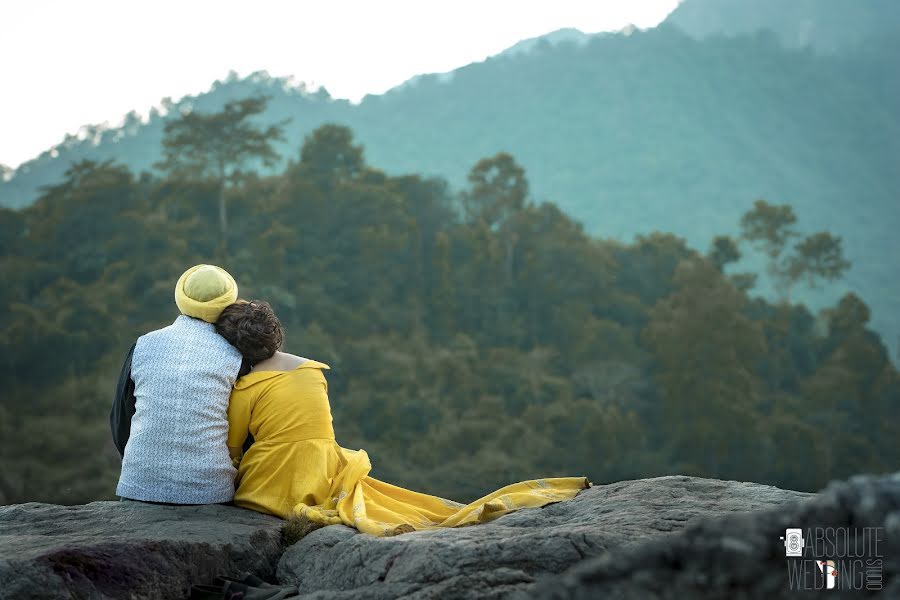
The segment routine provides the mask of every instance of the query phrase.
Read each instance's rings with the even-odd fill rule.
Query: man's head
[[[238,288],[236,282],[225,270],[213,265],[200,264],[192,267],[183,273],[176,284],[175,293],[175,302],[182,314],[211,323],[215,323],[224,308],[235,302],[238,296]]]
[[[254,364],[271,357],[282,347],[284,335],[282,326],[269,303],[260,300],[248,301],[242,300],[230,305],[223,310],[216,324],[216,330],[249,361]]]

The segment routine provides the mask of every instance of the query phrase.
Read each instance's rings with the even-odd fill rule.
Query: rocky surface
[[[900,598],[900,478],[899,474],[883,477],[863,476],[832,484],[810,500],[776,509],[696,521],[676,535],[651,538],[637,544],[581,563],[561,576],[547,578],[531,589],[526,597],[548,599],[701,598],[792,598],[823,594],[829,598],[858,597],[868,594],[878,598]],[[788,562],[803,570],[802,563],[824,558],[835,559],[838,572],[833,590],[823,589],[826,583],[816,572],[814,564],[806,564],[813,577],[789,577]],[[802,557],[787,558],[782,540],[787,528],[801,528],[805,533],[805,548]],[[848,536],[843,543],[841,531],[848,531]],[[876,538],[882,541],[875,546],[871,541]]]
[[[275,565],[282,552],[280,519],[237,508],[217,505],[190,507],[163,506],[132,502],[97,502],[86,505],[69,507],[34,503],[0,507],[0,599],[11,600],[71,598],[84,599],[186,599],[191,583],[211,583],[216,574],[249,571],[272,579]]]
[[[770,508],[802,499],[809,495],[758,484],[711,480],[680,476],[631,481],[594,487],[579,494],[575,499],[538,509],[518,511],[488,524],[452,530],[416,532],[390,538],[374,538],[337,525],[315,531],[287,550],[278,565],[278,581],[297,585],[310,598],[500,598],[527,591],[540,577],[560,573],[589,557],[594,557],[647,538],[679,531],[696,518]]]
[[[582,575],[589,566],[603,573],[619,573],[618,579],[601,579],[602,586],[627,582],[626,570],[641,571],[640,559],[659,541],[685,539],[683,529],[710,517],[781,507],[786,515],[809,495],[762,485],[684,477],[666,477],[595,486],[568,502],[513,513],[488,524],[459,529],[411,533],[391,538],[374,538],[339,525],[316,530],[286,550],[282,547],[280,519],[226,506],[172,507],[136,503],[100,502],[74,507],[33,504],[0,507],[0,599],[55,598],[162,598],[185,599],[190,583],[211,583],[215,574],[234,575],[247,571],[274,582],[297,584],[307,600],[354,598],[500,598],[534,594],[593,597],[594,574]],[[598,564],[596,557],[626,561]]]

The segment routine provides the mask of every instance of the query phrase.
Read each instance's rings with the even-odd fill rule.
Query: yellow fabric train
[[[322,372],[329,366],[310,359],[291,371],[254,371],[236,381],[228,414],[230,429],[228,446],[238,468],[235,503],[239,506],[287,518],[296,513],[323,524],[344,524],[378,537],[416,530],[461,526],[487,521],[519,508],[537,507],[571,498],[591,484],[583,477],[541,479],[512,484],[467,505],[401,488],[368,476],[371,466],[367,452],[344,449],[336,443],[327,391],[327,382]],[[244,456],[240,453],[249,431],[255,441]]]

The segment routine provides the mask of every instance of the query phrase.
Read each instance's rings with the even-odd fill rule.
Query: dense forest
[[[188,265],[204,262],[220,263],[236,277],[243,297],[270,300],[287,329],[286,350],[327,362],[336,433],[342,446],[368,449],[378,478],[463,501],[513,481],[542,476],[586,475],[596,482],[674,473],[756,481],[813,491],[832,478],[895,469],[900,461],[900,379],[878,335],[869,328],[869,307],[852,292],[818,314],[791,298],[794,286],[839,278],[848,268],[838,231],[803,234],[799,227],[810,215],[783,204],[745,197],[743,215],[731,227],[740,235],[710,237],[701,253],[672,233],[654,232],[626,242],[592,236],[560,208],[533,196],[525,168],[510,153],[491,154],[472,163],[463,189],[455,193],[443,179],[412,174],[392,176],[370,164],[349,128],[330,124],[314,129],[274,175],[258,175],[249,166],[257,157],[275,163],[271,145],[280,137],[280,125],[266,131],[251,124],[266,102],[248,98],[217,114],[190,113],[166,128],[159,174],[137,173],[116,162],[80,161],[26,209],[0,209],[1,339],[4,392],[0,398],[0,501],[83,502],[112,495],[120,461],[110,441],[107,417],[121,360],[135,337],[174,320],[173,282]],[[757,273],[734,271],[740,257],[755,254],[781,292],[777,303],[752,296]],[[227,153],[214,155],[196,131],[235,131],[234,139],[209,134]]]
[[[842,280],[815,289],[799,286],[794,295],[814,310],[835,304],[848,291],[866,298],[872,309],[872,325],[896,351],[900,324],[895,300],[900,293],[894,265],[883,257],[900,254],[896,228],[900,218],[900,36],[876,36],[894,22],[884,17],[873,36],[829,54],[785,46],[784,34],[806,22],[760,0],[746,4],[770,6],[764,25],[778,24],[783,31],[771,33],[749,31],[732,37],[689,35],[678,28],[695,6],[711,19],[713,32],[738,19],[726,10],[738,4],[687,1],[663,25],[651,30],[614,34],[547,36],[447,74],[421,76],[383,95],[367,97],[357,105],[263,73],[216,82],[208,92],[174,101],[166,99],[144,119],[132,112],[119,127],[89,126],[15,171],[0,187],[0,205],[21,207],[37,199],[39,186],[63,182],[67,168],[83,159],[121,162],[138,174],[158,162],[165,123],[190,110],[217,111],[228,101],[260,94],[272,97],[259,122],[267,125],[287,121],[277,153],[288,158],[312,131],[327,121],[348,124],[366,148],[370,161],[389,174],[417,173],[446,179],[454,191],[465,189],[468,170],[482,157],[509,151],[529,174],[534,199],[551,201],[583,224],[588,233],[628,243],[637,234],[668,230],[700,252],[715,234],[737,234],[737,224],[750,199],[761,197],[777,204],[790,203],[802,217],[800,224],[807,232],[838,229],[853,267]],[[871,2],[828,2],[812,22],[833,23],[836,15]],[[755,292],[775,298],[764,264],[749,254],[739,268],[763,272]],[[849,22],[873,12],[854,9],[845,22]],[[284,161],[263,172],[273,175],[287,167]]]

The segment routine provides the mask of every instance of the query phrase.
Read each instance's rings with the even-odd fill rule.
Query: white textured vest
[[[227,410],[231,392],[242,362],[241,354],[216,332],[212,324],[182,315],[170,326],[146,334],[138,339],[133,353],[131,374],[135,385],[136,411],[131,421],[131,431],[125,450],[116,494],[129,499],[184,504],[199,504],[227,502],[233,500],[235,471],[226,446],[228,431]]]

